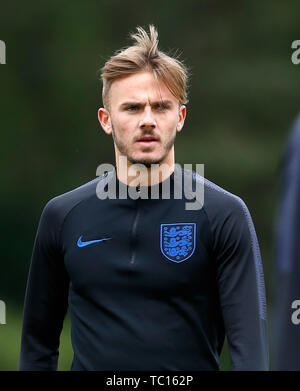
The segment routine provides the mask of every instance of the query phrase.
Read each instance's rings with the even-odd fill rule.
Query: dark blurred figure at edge
[[[280,371],[295,371],[300,370],[300,116],[299,114],[293,125],[287,141],[283,157],[281,172],[280,193],[280,198],[275,225],[275,252],[276,262],[275,270],[274,299],[272,343],[273,349],[273,370]]]

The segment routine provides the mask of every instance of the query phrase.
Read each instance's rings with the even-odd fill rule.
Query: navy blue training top
[[[74,354],[71,370],[219,370],[219,358],[226,333],[228,341],[232,370],[269,370],[268,341],[264,281],[259,248],[256,235],[248,209],[242,199],[204,179],[204,206],[196,210],[187,210],[184,203],[192,201],[185,194],[181,200],[174,197],[174,171],[171,177],[171,199],[162,199],[162,183],[158,184],[159,199],[127,198],[99,199],[99,185],[101,181],[115,181],[123,186],[113,171],[74,190],[53,199],[46,205],[41,217],[34,245],[25,299],[19,370],[56,370],[59,351],[59,340],[65,315],[69,309],[71,321],[71,336]],[[195,172],[189,171],[194,185],[202,179]],[[143,186],[139,191],[151,189]]]

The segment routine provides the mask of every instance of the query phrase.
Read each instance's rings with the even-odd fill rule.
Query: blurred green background
[[[299,84],[300,67],[291,63],[291,42],[300,38],[299,23],[300,1],[178,1],[82,1],[64,2],[53,0],[49,2],[6,2],[0,4],[0,39],[5,41],[7,50],[7,65],[0,65],[0,92],[1,166],[1,231],[0,298],[6,302],[7,325],[0,325],[0,370],[16,370],[18,363],[24,294],[34,238],[41,212],[47,201],[94,178],[97,166],[104,162],[115,163],[112,139],[104,134],[97,121],[97,109],[102,105],[99,69],[114,51],[130,44],[129,35],[137,25],[147,27],[151,22],[158,28],[161,50],[168,51],[178,49],[191,72],[187,121],[183,131],[176,137],[176,163],[204,163],[206,178],[243,198],[249,208],[254,221],[261,248],[265,276],[269,318],[272,310],[273,250],[273,227],[279,191],[279,170],[284,143],[293,120],[300,109],[299,96]],[[62,334],[59,368],[69,370],[73,358],[69,336],[70,327],[68,317]],[[222,357],[222,369],[229,369],[228,353],[225,348]]]

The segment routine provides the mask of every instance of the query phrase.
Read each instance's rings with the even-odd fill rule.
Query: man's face
[[[184,122],[186,110],[185,106],[179,107],[179,102],[160,79],[155,79],[152,73],[145,71],[121,78],[114,81],[111,86],[110,93],[110,108],[108,113],[105,109],[99,109],[99,119],[106,133],[113,135],[116,152],[116,157],[124,154],[131,163],[142,163],[148,166],[155,163],[170,163],[171,155],[174,157],[174,144],[176,133],[182,129]]]

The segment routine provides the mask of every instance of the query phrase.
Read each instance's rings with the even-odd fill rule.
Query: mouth
[[[151,146],[158,142],[158,139],[156,137],[150,136],[144,136],[137,140],[138,143],[144,146]]]

